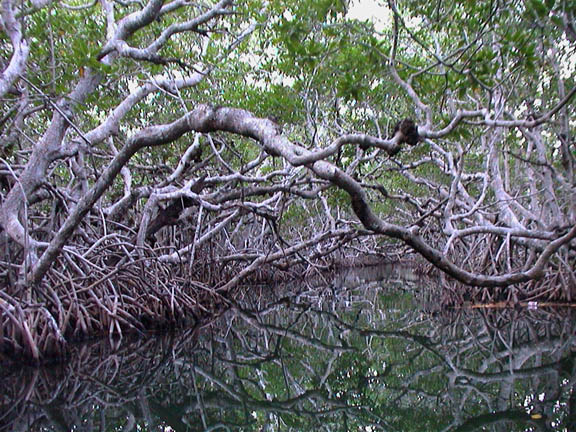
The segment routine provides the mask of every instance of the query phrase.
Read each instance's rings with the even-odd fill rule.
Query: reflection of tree
[[[390,279],[362,285],[352,278],[344,278],[329,288],[299,289],[277,300],[272,292],[252,294],[205,328],[175,337],[124,343],[114,351],[97,345],[80,347],[67,365],[58,369],[34,369],[3,372],[0,431],[38,430],[43,427],[55,430],[110,430],[161,430],[168,425],[175,430],[356,430],[369,425],[375,430],[434,430],[453,431],[574,430],[576,415],[576,359],[573,352],[576,324],[572,312],[553,313],[542,310],[462,311],[448,315],[429,316],[415,307],[410,293],[389,289]]]

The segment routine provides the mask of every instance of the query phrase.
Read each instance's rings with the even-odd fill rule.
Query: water
[[[332,280],[281,288],[251,287],[236,306],[205,327],[180,334],[122,342],[117,348],[101,342],[78,346],[68,364],[58,366],[4,370],[0,374],[0,431],[381,431],[576,431],[576,322],[572,309],[548,309],[539,307],[528,309],[439,311],[425,296],[424,284],[407,271],[382,267],[378,272],[350,272]]]

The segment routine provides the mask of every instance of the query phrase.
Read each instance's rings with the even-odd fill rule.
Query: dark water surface
[[[435,298],[424,298],[424,283],[398,268],[381,268],[377,272],[359,271],[342,274],[334,280],[281,288],[252,287],[235,307],[201,330],[122,343],[114,349],[104,342],[80,346],[66,365],[0,371],[0,432],[28,431],[388,431],[576,431],[576,317],[571,309],[548,309],[539,307],[499,310],[490,309],[443,312],[429,308]]]

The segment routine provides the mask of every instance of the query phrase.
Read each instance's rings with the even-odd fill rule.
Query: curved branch
[[[151,23],[155,19],[159,16],[164,0],[150,0],[144,8],[136,12],[134,12],[121,19],[118,24],[115,34],[102,50],[97,57],[97,60],[101,60],[113,51],[114,51],[116,43],[121,40],[125,40],[130,36],[140,29]]]
[[[269,119],[256,117],[248,111],[232,108],[216,108],[206,105],[199,105],[193,110],[173,123],[146,128],[137,133],[129,140],[104,171],[92,188],[76,205],[30,274],[29,282],[38,284],[80,221],[109,186],[131,156],[144,147],[161,145],[172,142],[187,132],[194,131],[204,133],[218,131],[224,131],[252,138],[260,143],[269,154],[280,155],[293,165],[298,164],[300,156],[306,155],[309,151],[291,142],[281,134],[277,125]],[[368,198],[360,183],[334,165],[320,159],[307,166],[317,176],[344,190],[350,197],[353,210],[364,227],[372,232],[401,240],[442,271],[466,284],[487,287],[507,286],[514,283],[524,282],[542,277],[549,259],[556,251],[576,237],[576,224],[566,234],[555,239],[546,246],[533,266],[527,271],[509,273],[496,276],[481,275],[467,271],[447,259],[443,253],[427,244],[419,234],[416,226],[410,229],[386,222],[375,214],[368,203]]]
[[[147,21],[152,14],[162,15],[183,5],[179,3],[167,7],[157,8],[152,7],[152,2],[147,6],[151,9],[146,13],[142,9],[140,17],[133,17],[133,19],[125,22],[121,22],[116,38],[110,41],[98,56],[101,59],[114,50],[123,56],[132,58],[136,60],[145,60],[153,63],[164,64],[170,61],[157,55],[158,51],[168,42],[173,35],[185,32],[198,31],[199,27],[219,16],[227,13],[226,8],[232,4],[232,0],[221,0],[207,12],[193,19],[180,23],[176,23],[169,26],[151,43],[146,48],[136,48],[131,46],[126,42],[126,38],[139,28],[148,24]],[[136,24],[141,22],[144,24]]]
[[[311,152],[307,150],[301,156],[297,156],[291,163],[295,166],[306,165],[326,158],[337,153],[341,147],[347,144],[359,145],[361,147],[366,147],[370,146],[382,149],[392,156],[398,153],[401,148],[401,140],[402,134],[399,130],[394,137],[388,140],[384,140],[379,138],[364,134],[352,134],[344,135],[335,140],[330,146],[317,151]]]
[[[530,129],[541,125],[547,122],[565,106],[569,103],[576,93],[576,86],[551,109],[544,114],[537,117],[531,120],[510,120],[492,119],[487,109],[471,110],[458,110],[450,122],[442,129],[435,131],[431,130],[427,127],[419,127],[419,133],[422,137],[432,139],[444,137],[454,130],[464,119],[481,117],[482,119],[473,124],[485,126],[511,128],[525,128]]]
[[[28,42],[24,39],[21,26],[19,22],[15,17],[12,2],[11,0],[3,0],[0,4],[1,12],[1,23],[4,30],[10,38],[13,49],[12,57],[8,65],[0,75],[0,98],[4,96],[10,89],[19,76],[24,72],[29,52],[29,47]]]

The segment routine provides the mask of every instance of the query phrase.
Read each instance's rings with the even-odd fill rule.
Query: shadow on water
[[[576,431],[576,318],[573,311],[544,309],[464,310],[447,313],[427,313],[418,294],[424,283],[407,270],[385,267],[378,269],[345,272],[332,280],[272,289],[265,287],[248,288],[239,303],[206,327],[184,333],[122,343],[116,350],[103,343],[79,346],[68,364],[52,367],[3,370],[0,374],[0,432],[33,430],[60,431],[211,431],[215,430],[344,431]]]

